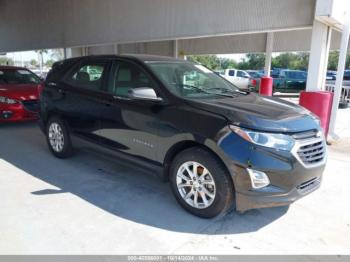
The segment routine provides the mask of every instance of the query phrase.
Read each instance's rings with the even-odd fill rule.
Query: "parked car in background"
[[[264,76],[264,74],[258,70],[247,70],[245,71],[249,74],[251,78],[255,79],[262,78],[260,77]]]
[[[274,79],[274,91],[281,92],[299,92],[303,90],[305,90],[306,86],[307,77],[307,73],[306,71],[294,70],[281,70],[280,73],[279,77]]]
[[[350,70],[348,69],[344,71],[344,76],[343,80],[347,80],[346,81],[350,80]]]
[[[326,75],[326,79],[327,81],[336,80],[336,76],[337,72],[335,71],[327,71]]]
[[[41,79],[37,75],[25,68],[20,67],[0,66],[0,122],[18,121],[33,120],[38,118],[39,95],[41,88]]]
[[[250,76],[250,81],[249,86],[251,90],[258,91],[260,83],[260,80],[264,75],[263,71],[255,70],[248,70],[246,71]]]
[[[281,71],[284,70],[289,70],[286,68],[273,68],[271,71],[270,76],[273,78],[279,78],[281,74]]]
[[[247,89],[249,88],[250,80],[250,76],[247,72],[243,70],[231,69],[226,69],[221,73],[221,77],[222,76],[230,82],[239,88],[243,89]]]
[[[46,79],[40,102],[40,126],[46,137],[49,149],[57,158],[65,158],[73,155],[73,148],[79,144],[76,139],[95,149],[158,171],[164,179],[170,181],[172,191],[179,204],[192,214],[203,217],[213,217],[231,208],[234,202],[237,210],[241,212],[255,208],[287,205],[319,188],[326,161],[326,144],[318,119],[302,107],[273,97],[262,97],[251,92],[244,92],[202,65],[166,57],[139,55],[125,56],[106,55],[75,58],[56,63]],[[122,190],[114,193],[124,194]]]

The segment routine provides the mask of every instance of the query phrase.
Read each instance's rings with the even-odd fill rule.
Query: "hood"
[[[284,133],[305,131],[319,128],[318,124],[315,120],[315,117],[311,115],[309,111],[299,106],[281,99],[270,97],[264,97],[251,93],[247,95],[239,95],[233,98],[227,97],[228,98],[221,97],[217,99],[204,100],[198,101],[191,100],[191,105],[197,108],[224,116],[228,121],[232,124],[251,129],[268,132],[280,132]]]
[[[9,84],[3,85],[0,84],[0,96],[4,96],[10,98],[22,101],[25,100],[34,100],[39,99],[39,90],[41,89],[41,85],[39,84],[19,84],[13,85]]]

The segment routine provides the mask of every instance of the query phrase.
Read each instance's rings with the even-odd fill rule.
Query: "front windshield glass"
[[[152,70],[161,80],[169,90],[176,95],[186,98],[210,98],[220,96],[231,96],[235,93],[239,92],[238,88],[202,65],[186,62],[177,61],[175,62],[146,62]]]
[[[0,69],[0,84],[6,85],[7,84],[39,84],[40,82],[40,78],[36,75],[28,70],[24,69]]]
[[[285,73],[288,78],[299,79],[306,79],[307,77],[307,73],[302,71],[286,71]]]

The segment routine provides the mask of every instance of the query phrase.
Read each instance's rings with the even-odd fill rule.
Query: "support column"
[[[274,37],[274,33],[272,32],[268,32],[266,38],[266,48],[265,61],[265,65],[264,69],[265,73],[264,75],[270,77],[271,63],[272,59],[273,45]]]
[[[178,58],[178,54],[179,56],[178,51],[179,53],[178,48],[178,41],[176,38],[173,42],[173,54],[174,58]]]
[[[328,26],[316,20],[315,20],[313,25],[312,34],[311,47],[309,63],[308,70],[308,75],[307,80],[306,91],[319,91],[324,89],[326,77],[330,44],[331,36],[331,28]]]
[[[66,58],[70,58],[82,56],[84,55],[84,49],[86,48],[77,47],[73,47],[75,48],[65,48],[65,54]]]
[[[335,133],[335,127],[338,109],[343,83],[344,72],[346,64],[346,60],[349,41],[350,33],[350,17],[348,17],[346,22],[344,23],[341,41],[340,51],[338,64],[337,71],[337,75],[334,90],[334,95],[333,100],[332,111],[330,121],[329,131],[330,135],[334,138],[338,138],[336,134]]]
[[[114,54],[117,55],[118,55],[119,51],[118,49],[118,45],[116,42],[113,46],[114,50]]]
[[[69,58],[66,56],[68,55],[67,52],[67,48],[63,48],[63,55],[64,59],[65,59]]]

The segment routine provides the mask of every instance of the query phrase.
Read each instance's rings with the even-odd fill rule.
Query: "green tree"
[[[199,63],[207,67],[212,70],[216,70],[221,69],[220,61],[218,57],[214,55],[190,55],[192,56],[188,56],[188,60],[198,63]]]
[[[50,67],[50,69],[55,61],[53,59],[49,59],[45,62],[45,66],[48,67]]]
[[[31,64],[29,65],[36,67],[38,65],[38,61],[35,59],[31,59],[29,63]]]
[[[246,53],[246,58],[244,59],[243,60],[240,66],[241,69],[259,70],[264,68],[265,62],[265,54],[248,53],[247,55]]]
[[[14,65],[14,61],[10,58],[6,57],[0,57],[0,65]]]
[[[220,69],[237,68],[238,66],[237,62],[235,60],[226,58],[219,58],[221,67]]]
[[[309,53],[307,52],[302,52],[298,53],[298,61],[297,61],[295,69],[302,70],[307,70],[309,62]]]

